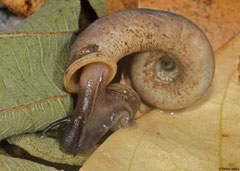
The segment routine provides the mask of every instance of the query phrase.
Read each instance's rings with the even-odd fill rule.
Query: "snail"
[[[89,154],[100,139],[113,125],[118,124],[124,127],[132,126],[134,116],[140,105],[140,99],[145,102],[157,108],[169,110],[177,110],[191,106],[203,96],[211,84],[213,78],[215,65],[212,47],[204,33],[193,23],[182,16],[168,12],[148,9],[133,9],[129,10],[125,10],[110,14],[98,19],[88,26],[78,37],[74,43],[70,51],[70,56],[67,68],[64,75],[64,84],[67,91],[71,93],[78,93],[78,99],[74,112],[69,116],[55,122],[48,127],[45,131],[56,125],[63,123],[67,124],[60,140],[60,146],[64,151],[75,155],[77,154],[84,155]],[[120,84],[109,84],[116,74],[118,60],[130,54],[133,54],[133,64],[130,75],[134,90],[126,85]]]

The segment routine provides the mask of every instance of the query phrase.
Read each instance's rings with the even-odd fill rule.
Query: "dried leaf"
[[[70,154],[67,154],[60,150],[59,143],[57,139],[52,138],[44,136],[40,137],[38,135],[34,134],[22,134],[24,135],[15,136],[8,139],[8,143],[14,144],[22,148],[30,154],[30,155],[41,158],[48,161],[55,163],[60,163],[72,165],[76,165],[81,166],[85,161],[88,157],[89,156],[74,156]]]
[[[119,10],[128,9],[137,8],[138,6],[138,1],[136,0],[105,0],[106,7],[107,13],[112,13]]]
[[[238,80],[238,74],[237,70],[238,58],[240,55],[240,33],[238,36],[220,49],[216,51],[216,71],[212,87],[207,96],[201,102],[190,108],[173,113],[154,110],[137,120],[137,126],[130,129],[121,129],[115,133],[98,148],[86,162],[80,170],[84,171],[99,170],[109,171],[112,170],[118,171],[131,170],[149,170],[153,171],[158,170],[183,170],[200,171],[219,170],[219,168],[240,169],[240,131],[240,117],[239,113],[240,109],[240,86]]]
[[[10,32],[0,34],[0,57],[1,61],[0,66],[0,134],[0,140],[10,136],[22,133],[33,132],[43,129],[51,123],[65,116],[71,112],[72,108],[72,100],[69,95],[65,90],[62,79],[68,58],[68,54],[69,48],[76,36],[74,34],[78,29],[78,23],[80,12],[80,1],[76,0],[52,0],[46,2],[42,8],[38,12],[24,20],[22,23],[15,27]],[[63,163],[73,165],[81,165],[85,161],[87,157],[76,157],[64,153],[59,149],[59,144],[55,139],[47,137],[39,137],[35,135],[20,135],[9,139],[8,141],[23,148],[32,155],[52,162]],[[105,9],[101,9],[103,1],[94,1],[93,6],[96,8],[99,15],[103,15]]]
[[[240,9],[240,4],[238,0],[194,0],[196,1],[190,0],[177,0],[179,1],[171,0],[138,0],[138,8],[147,8],[164,10],[173,12],[184,16],[188,18],[199,26],[206,34],[215,50],[222,46],[236,35],[240,30],[240,17],[239,13]]]
[[[10,136],[22,133],[33,132],[43,129],[53,122],[65,116],[71,112],[72,108],[72,101],[69,94],[65,91],[62,79],[68,58],[68,52],[72,41],[74,32],[78,29],[78,20],[80,12],[80,2],[77,0],[51,0],[46,2],[44,6],[36,13],[29,17],[20,24],[14,27],[10,32],[0,34],[0,95],[0,140]]]
[[[4,4],[9,10],[16,14],[17,14],[22,17],[26,17],[31,15],[40,9],[43,4],[44,4],[45,0],[0,0],[0,2]]]
[[[37,163],[22,159],[10,157],[5,156],[1,155],[0,156],[0,166],[1,170],[18,170],[31,171],[35,170],[44,171],[56,171],[58,170],[52,167],[45,166]]]

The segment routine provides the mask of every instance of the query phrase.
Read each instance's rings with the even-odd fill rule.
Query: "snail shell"
[[[64,75],[64,84],[67,90],[71,93],[78,93],[80,69],[84,66],[93,63],[103,63],[107,65],[110,71],[107,80],[109,84],[116,74],[117,66],[117,62],[123,57],[136,52],[142,52],[135,55],[131,76],[134,88],[143,100],[152,105],[159,108],[173,110],[184,108],[190,106],[199,99],[206,91],[210,85],[214,74],[214,60],[212,48],[207,38],[204,34],[197,26],[187,19],[183,17],[169,12],[146,9],[133,9],[129,10],[121,11],[102,17],[94,22],[79,35],[72,47],[67,69]]]

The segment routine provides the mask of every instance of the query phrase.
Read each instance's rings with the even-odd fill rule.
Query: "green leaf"
[[[68,154],[65,153],[61,151],[59,145],[58,140],[45,136],[40,137],[34,134],[22,134],[24,135],[15,136],[8,139],[8,143],[14,144],[22,148],[26,151],[33,156],[38,157],[51,162],[56,163],[60,163],[72,165],[76,165],[80,166],[85,162],[88,157],[89,156],[75,156]]]
[[[21,159],[11,157],[3,156],[5,155],[0,155],[0,166],[1,170],[15,170],[22,171],[20,170],[27,171],[31,171],[35,170],[44,171],[57,171],[57,169],[39,164],[27,160]]]
[[[106,15],[106,9],[105,5],[104,0],[88,0],[90,4],[97,14],[98,18],[99,17]]]
[[[77,0],[48,0],[38,12],[28,18],[8,32],[0,34],[0,110],[0,140],[13,135],[41,130],[56,120],[65,116],[71,112],[72,108],[72,101],[69,94],[65,91],[62,79],[68,59],[68,53],[70,45],[74,38],[74,33],[78,28],[78,22],[80,11],[80,2]]]

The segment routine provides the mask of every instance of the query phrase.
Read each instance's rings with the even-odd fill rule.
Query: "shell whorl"
[[[214,60],[212,48],[208,40],[202,31],[197,26],[187,19],[181,16],[169,12],[145,9],[133,9],[118,12],[102,17],[94,22],[80,34],[71,49],[68,67],[64,75],[64,85],[69,92],[74,93],[78,92],[78,78],[77,74],[80,68],[88,64],[98,62],[102,62],[108,65],[111,72],[108,78],[108,83],[112,80],[116,73],[118,61],[125,56],[137,52],[145,52],[143,53],[137,53],[137,59],[141,59],[145,56],[150,56],[149,60],[144,58],[143,62],[138,62],[133,67],[134,73],[133,80],[148,83],[152,78],[156,79],[160,78],[160,81],[155,81],[146,88],[146,84],[135,83],[134,86],[136,90],[146,102],[144,95],[154,103],[151,104],[159,108],[175,110],[189,106],[201,97],[210,85],[214,74]],[[175,62],[177,62],[177,67],[180,73],[171,74],[173,79],[163,78],[168,73],[164,71],[162,75],[160,66],[158,69],[152,69],[150,62],[157,60],[161,66],[162,60],[166,63],[161,56],[165,56],[166,53],[171,55]],[[150,96],[144,90],[148,89],[155,95],[155,87],[161,90],[159,95],[160,99]],[[165,93],[161,94],[165,90],[174,92],[170,94]],[[196,97],[192,97],[193,93],[197,93]],[[173,107],[165,105],[169,102]],[[146,73],[151,74],[148,76],[142,76]],[[139,72],[140,68],[144,70]],[[171,60],[169,65],[171,68]],[[174,63],[174,70],[176,68]],[[159,76],[152,76],[156,74]],[[176,98],[178,100],[171,100]],[[186,96],[186,100],[183,100]]]

